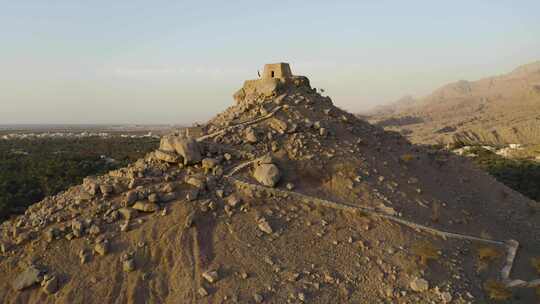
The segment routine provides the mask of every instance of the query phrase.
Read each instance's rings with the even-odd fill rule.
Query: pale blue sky
[[[0,124],[17,123],[186,123],[205,120],[233,103],[231,96],[245,80],[253,78],[264,63],[281,61],[290,62],[294,73],[309,76],[313,86],[324,88],[338,106],[356,112],[379,103],[390,102],[406,94],[421,96],[446,83],[461,79],[474,79],[507,72],[519,65],[540,60],[540,1],[315,1],[131,1],[34,0],[0,1]]]

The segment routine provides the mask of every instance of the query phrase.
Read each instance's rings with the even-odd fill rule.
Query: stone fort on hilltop
[[[243,87],[236,92],[233,96],[237,102],[243,102],[248,97],[253,95],[258,96],[268,97],[276,95],[281,90],[285,90],[291,86],[300,87],[306,87],[310,88],[309,79],[304,76],[293,75],[289,64],[281,62],[280,63],[266,64],[264,67],[263,73],[259,79],[249,80],[245,80]]]

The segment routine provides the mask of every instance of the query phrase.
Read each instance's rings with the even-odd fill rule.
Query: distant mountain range
[[[492,144],[496,145],[501,144],[518,143],[527,144],[540,143],[540,60],[517,68],[510,73],[498,76],[489,77],[475,81],[462,80],[448,84],[436,90],[428,96],[416,99],[411,96],[404,97],[392,104],[376,108],[368,117],[369,121],[391,130],[397,130],[408,136],[413,142],[422,143],[445,143],[454,142]]]

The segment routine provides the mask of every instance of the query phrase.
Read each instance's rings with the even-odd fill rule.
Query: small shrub
[[[540,189],[538,186],[538,181],[540,178],[540,163],[533,160],[521,159],[507,159],[492,152],[484,149],[479,148],[473,151],[478,155],[473,161],[486,171],[493,176],[500,182],[534,200],[540,200]]]
[[[484,290],[490,299],[498,301],[502,301],[507,300],[512,296],[512,293],[503,283],[490,279],[483,284]]]
[[[431,242],[425,241],[424,242],[420,242],[412,246],[412,253],[418,258],[421,265],[426,266],[430,260],[438,260],[440,257],[440,253],[438,248],[434,246]]]
[[[484,271],[489,265],[491,262],[499,258],[501,255],[499,251],[492,247],[487,246],[483,247],[479,247],[477,250],[477,256],[478,260],[477,267],[478,272]]]
[[[486,246],[484,247],[479,247],[477,250],[478,259],[482,261],[490,262],[494,260],[495,260],[501,256],[500,252],[496,249],[492,247]]]
[[[433,222],[439,222],[441,211],[441,203],[436,201],[432,203],[432,213],[431,218]]]
[[[415,156],[411,154],[405,154],[400,157],[400,158],[402,162],[407,163],[408,163],[415,159]]]

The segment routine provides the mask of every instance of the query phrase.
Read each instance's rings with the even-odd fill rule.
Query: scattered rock
[[[89,193],[85,191],[81,191],[81,192],[78,196],[78,203],[90,201],[92,200],[92,195]]]
[[[112,186],[108,184],[103,184],[101,185],[100,186],[100,190],[103,195],[108,195],[112,194],[114,190]]]
[[[135,218],[138,214],[138,212],[137,210],[130,207],[123,207],[125,208],[121,208],[118,210],[119,214],[121,214],[123,218],[124,219],[128,221]]]
[[[204,279],[210,283],[214,283],[218,280],[219,276],[217,271],[215,270],[209,270],[211,271],[204,272],[202,275]]]
[[[99,187],[95,180],[93,178],[89,177],[88,177],[83,180],[83,187],[86,191],[86,192],[92,196],[96,196],[99,192]]]
[[[268,234],[272,234],[273,233],[273,229],[272,228],[268,222],[265,218],[260,218],[258,222],[258,228],[262,231]]]
[[[247,128],[245,131],[245,138],[248,143],[257,143],[258,141],[258,137],[256,131],[252,128]]]
[[[0,253],[4,254],[8,254],[7,253],[9,249],[9,248],[8,244],[4,243],[5,242],[0,242]]]
[[[206,158],[202,160],[201,164],[203,169],[207,172],[212,169],[219,165],[219,161],[217,159],[213,158]]]
[[[100,234],[101,230],[98,225],[93,224],[88,230],[88,232],[89,234],[94,236]]]
[[[186,183],[195,187],[199,189],[204,189],[206,185],[206,183],[202,176],[191,176],[187,178],[186,179]]]
[[[154,156],[159,160],[170,163],[178,163],[180,159],[178,155],[174,154],[173,153],[160,150],[156,150],[155,152],[154,150]]]
[[[198,189],[194,189],[189,191],[186,193],[186,200],[188,201],[192,201],[196,200],[199,196],[199,191]]]
[[[159,195],[160,200],[164,203],[170,202],[176,199],[178,195],[174,192],[169,192],[171,193],[163,193]]]
[[[443,303],[449,303],[451,302],[453,298],[451,294],[452,293],[445,291],[447,292],[441,292],[440,295],[441,299]]]
[[[205,297],[208,296],[209,293],[208,292],[204,287],[200,287],[198,290],[198,292],[201,297]]]
[[[130,205],[135,202],[138,198],[138,194],[137,191],[127,191],[125,195],[125,202],[129,205]]]
[[[79,252],[79,257],[81,264],[85,264],[90,261],[91,256],[89,252],[87,252],[89,251],[84,249]]]
[[[262,303],[264,300],[263,296],[257,293],[256,292],[253,296],[255,302],[258,303]]]
[[[171,193],[175,191],[175,187],[173,183],[167,183],[162,189],[163,192],[166,193]]]
[[[151,213],[157,211],[159,208],[159,206],[155,203],[144,201],[138,201],[131,207],[134,209],[143,212],[147,213]]]
[[[131,272],[135,270],[136,268],[135,262],[134,259],[130,259],[132,258],[125,260],[123,263],[123,271],[126,272]]]
[[[279,119],[275,118],[273,118],[270,122],[270,127],[276,131],[281,134],[284,134],[287,130],[287,123]]]
[[[55,239],[57,234],[57,230],[54,228],[49,228],[51,229],[47,229],[44,234],[44,237],[47,242],[51,242]],[[0,250],[1,251],[3,251],[1,247]],[[1,244],[0,247],[2,246]]]
[[[227,204],[232,207],[235,207],[241,203],[241,199],[236,195],[235,194],[231,194],[231,195],[227,197]]]
[[[261,164],[256,166],[253,175],[256,180],[264,186],[273,187],[277,184],[281,177],[279,169],[275,164]]]
[[[42,289],[46,294],[52,294],[56,293],[59,289],[59,281],[57,277],[55,276],[48,276],[46,275],[41,283]]]
[[[153,193],[148,195],[148,201],[152,203],[158,203],[159,201],[159,196],[155,193]]]
[[[108,242],[106,241],[98,243],[97,243],[94,248],[94,251],[98,254],[102,256],[106,255],[109,251],[110,247]]]
[[[192,213],[188,214],[185,219],[184,227],[186,228],[190,228],[192,227],[195,220],[196,215],[193,211]]]
[[[83,229],[83,223],[77,220],[73,220],[71,226],[73,234],[75,237],[79,237],[82,235]]]
[[[12,286],[15,290],[20,291],[30,287],[40,282],[41,281],[40,277],[41,273],[40,270],[33,265],[32,265],[28,267],[28,268],[18,275],[12,283]]]
[[[410,287],[413,291],[420,292],[424,292],[428,290],[429,289],[429,285],[428,281],[422,278],[414,278],[410,283]]]
[[[176,152],[183,157],[184,165],[188,165],[195,164],[201,161],[202,157],[199,145],[195,139],[191,138],[184,138],[176,137],[173,142],[174,146]]]

